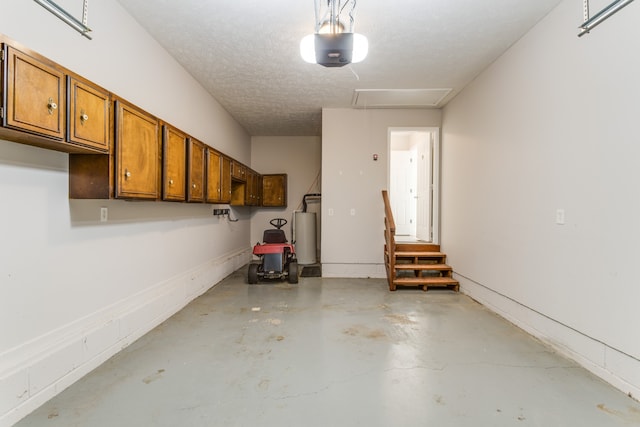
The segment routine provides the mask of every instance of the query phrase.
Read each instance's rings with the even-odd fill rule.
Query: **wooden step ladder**
[[[453,271],[451,267],[446,264],[446,254],[440,252],[440,246],[435,244],[419,243],[395,243],[395,225],[388,197],[387,191],[383,189],[382,193],[385,206],[385,241],[384,252],[385,264],[390,291],[395,291],[398,286],[407,286],[420,287],[425,291],[434,287],[451,289],[457,292],[459,291],[459,282],[452,277]]]

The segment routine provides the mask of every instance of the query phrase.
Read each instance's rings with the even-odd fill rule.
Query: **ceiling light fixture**
[[[356,4],[356,0],[314,0],[316,21],[315,26],[315,32],[303,38],[300,44],[301,57],[307,62],[320,64],[326,67],[340,67],[348,64],[361,62],[368,54],[368,42],[365,36],[353,32],[354,20],[354,11]]]

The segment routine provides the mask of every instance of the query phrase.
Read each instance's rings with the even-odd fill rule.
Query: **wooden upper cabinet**
[[[221,172],[222,164],[222,155],[218,152],[210,148],[207,148],[206,153],[206,201],[210,203],[220,203],[222,200]]]
[[[246,173],[246,187],[245,204],[251,206],[261,206],[261,199],[260,195],[261,191],[261,180],[260,175],[256,172],[252,170],[248,169]]]
[[[258,206],[262,206],[262,196],[263,190],[262,186],[263,182],[262,181],[262,177],[260,174],[256,173],[254,177],[254,182],[255,182],[254,186],[255,190],[255,205]]]
[[[110,148],[110,142],[109,138],[110,132],[110,96],[109,92],[68,76],[67,85],[68,91],[67,138],[69,142],[90,147],[103,152],[108,152]]]
[[[3,126],[42,135],[62,141],[65,136],[64,119],[66,99],[65,88],[65,75],[62,70],[22,52],[5,44],[6,72],[6,87],[5,110],[3,114]]]
[[[16,44],[3,43],[2,48],[2,94],[0,138],[69,153],[108,153],[111,147],[111,117],[109,92],[76,75],[55,63],[40,55]]]
[[[255,175],[253,171],[247,168],[246,173],[245,198],[244,204],[251,207],[254,203],[254,175]]]
[[[160,195],[160,144],[158,120],[154,117],[137,108],[117,99],[115,105],[115,176],[116,198],[157,199]]]
[[[186,201],[186,186],[187,144],[187,135],[168,125],[163,125],[163,167],[162,190],[162,200],[182,201]]]
[[[229,157],[221,156],[221,198],[220,203],[230,203],[231,199],[232,192],[231,183],[231,169],[232,161]]]
[[[189,138],[188,143],[188,174],[187,201],[192,202],[204,202],[205,198],[205,146],[203,143],[192,138]]]
[[[8,140],[69,153],[69,198],[80,199],[105,199],[109,198],[188,201],[255,206],[287,206],[286,174],[264,176],[165,123],[160,133],[160,120],[77,74],[0,34],[0,139]]]
[[[231,175],[233,179],[244,181],[246,178],[246,168],[243,164],[236,161],[232,161],[231,164]]]
[[[206,167],[206,172],[207,176],[206,181],[207,188],[206,195],[206,202],[211,203],[229,203],[231,199],[231,160],[219,152],[211,148],[207,148],[206,153],[207,158]]]
[[[287,174],[269,174],[262,176],[262,206],[269,207],[287,207]]]

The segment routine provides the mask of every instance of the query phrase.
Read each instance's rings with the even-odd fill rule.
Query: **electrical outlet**
[[[557,209],[556,212],[556,224],[560,225],[564,225],[565,223],[565,213],[564,209]]]
[[[107,222],[108,218],[108,208],[106,207],[101,207],[100,210],[100,221],[103,222]]]

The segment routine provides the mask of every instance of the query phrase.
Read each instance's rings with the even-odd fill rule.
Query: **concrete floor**
[[[384,280],[302,278],[297,286],[285,282],[245,285],[245,269],[233,274],[189,306],[21,421],[17,426],[137,426],[435,426],[545,426],[640,426],[640,405],[465,296],[448,291],[401,290],[390,294]]]

